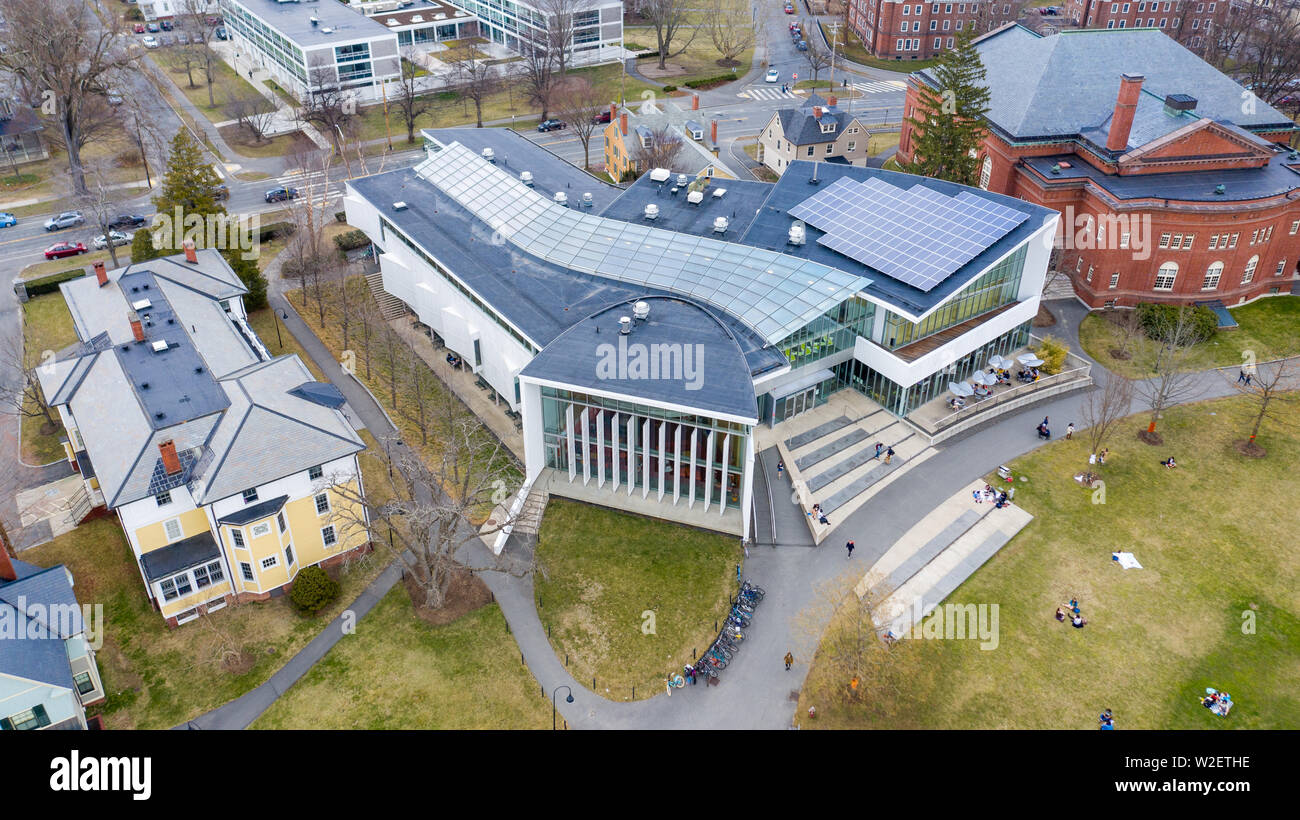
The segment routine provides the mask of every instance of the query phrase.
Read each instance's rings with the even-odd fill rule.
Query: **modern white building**
[[[547,44],[549,23],[546,5],[538,0],[523,2],[519,0],[451,0],[454,4],[476,16],[479,22],[480,35],[515,52],[522,52],[533,44]],[[624,58],[622,21],[624,8],[622,0],[577,0],[571,5],[573,12],[568,65],[586,65],[616,61]]]
[[[400,77],[398,34],[377,21],[333,0],[220,0],[224,24],[237,54],[236,63],[249,61],[269,72],[277,83],[300,100],[306,100],[313,91],[337,85],[361,102],[373,102],[383,98],[383,83]]]
[[[417,167],[347,182],[347,221],[365,231],[379,249],[384,288],[403,302],[522,415],[527,481],[548,474],[549,491],[668,517],[704,513],[700,523],[746,536],[752,492],[755,426],[775,425],[822,404],[838,389],[855,388],[902,417],[983,366],[989,355],[1006,355],[1025,344],[1037,309],[1058,214],[1019,200],[932,179],[842,164],[795,162],[776,184],[688,177],[654,170],[625,191],[595,180],[514,133],[489,129],[426,131],[428,158]]]

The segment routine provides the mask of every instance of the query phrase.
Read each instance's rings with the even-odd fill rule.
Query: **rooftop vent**
[[[1052,166],[1051,171],[1052,174],[1061,174],[1061,167],[1059,163],[1057,163]]]
[[[397,211],[401,211],[407,209],[407,204],[403,201],[397,201],[392,204],[393,210]]]
[[[659,216],[659,206],[653,203],[650,203],[645,206],[644,213],[645,219],[654,220]]]
[[[394,18],[388,18],[384,21],[386,25],[392,27],[399,25],[398,19]]]
[[[727,193],[727,189],[723,188],[718,188],[713,191],[712,195],[714,199],[720,199]]]
[[[686,174],[679,174],[677,178],[677,185],[682,188],[688,184],[688,178]]]
[[[140,386],[142,390],[146,390],[150,389],[150,383],[148,382],[142,382]]]
[[[647,319],[650,313],[650,306],[648,302],[644,301],[637,301],[633,307],[633,314],[636,319],[643,321]]]
[[[557,191],[554,195],[554,203],[567,207],[567,194],[563,191]]]
[[[1194,111],[1198,103],[1197,99],[1189,95],[1180,93],[1167,95],[1164,103],[1166,110],[1171,113],[1189,111]]]
[[[481,155],[483,159],[495,164],[495,151],[490,147],[486,147],[482,149]]]
[[[151,343],[151,348],[155,353],[159,353],[168,350],[168,343],[164,340],[158,340]]]
[[[593,195],[589,192],[585,192],[582,197],[582,204],[584,208],[589,208],[593,207],[594,203],[594,199]]]
[[[788,237],[788,244],[795,245],[801,245],[805,244],[806,238],[806,233],[804,223],[796,220],[789,228]]]
[[[627,316],[622,316],[619,318],[620,334],[625,335],[630,334],[632,327],[632,319]]]
[[[670,179],[671,173],[669,169],[657,168],[650,171],[650,177],[652,181],[659,182],[664,182]]]
[[[1221,196],[1226,194],[1226,186],[1223,184],[1218,184],[1215,189],[1214,194]]]
[[[317,26],[319,22],[318,18],[313,15],[310,18],[310,22],[313,27]]]
[[[713,225],[713,231],[717,233],[724,233],[729,226],[728,218],[719,216],[715,219]]]
[[[520,175],[520,179],[522,183],[529,187],[533,187],[534,184],[532,172],[528,171],[523,171]]]
[[[704,200],[704,196],[702,191],[690,191],[687,196],[687,201],[692,204],[699,204]]]
[[[320,29],[322,33],[327,35],[332,33],[333,29],[330,27],[324,27]]]
[[[412,16],[411,21],[413,23],[420,23],[425,21],[422,15],[417,14]]]
[[[145,310],[151,307],[151,302],[147,299],[142,299],[132,303],[132,308],[137,311]]]

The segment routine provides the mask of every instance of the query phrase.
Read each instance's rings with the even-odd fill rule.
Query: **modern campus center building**
[[[522,416],[527,481],[549,472],[549,491],[656,515],[675,516],[747,536],[757,425],[773,426],[822,404],[834,391],[852,387],[902,417],[984,364],[1025,344],[1037,308],[1058,214],[1042,207],[949,183],[871,168],[797,162],[774,184],[650,172],[624,191],[598,181],[511,132],[489,129],[426,131],[428,158],[417,167],[349,181],[345,202],[348,222],[367,232],[379,250],[383,284]]]

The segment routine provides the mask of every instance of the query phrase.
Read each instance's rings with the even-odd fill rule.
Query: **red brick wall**
[[[1024,0],[1007,0],[971,2],[936,3],[900,2],[896,0],[850,0],[849,26],[874,56],[902,61],[931,59],[943,53],[961,32],[956,27],[960,19],[965,30],[976,20],[981,31],[988,31],[1017,19]],[[907,41],[902,49],[897,46],[900,39]],[[939,48],[934,47],[935,38],[939,38]],[[900,30],[905,21],[908,31]]]

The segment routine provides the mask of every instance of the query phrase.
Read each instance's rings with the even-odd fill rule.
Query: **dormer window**
[[[832,121],[821,122],[821,133],[834,133],[836,129],[836,122],[832,120]]]

